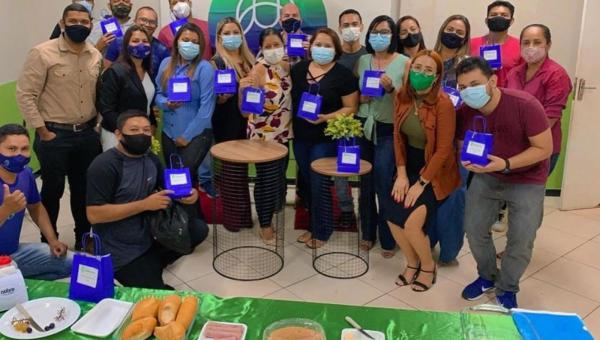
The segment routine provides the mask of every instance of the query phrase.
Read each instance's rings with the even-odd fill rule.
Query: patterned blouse
[[[263,115],[251,115],[248,119],[248,138],[261,140],[274,141],[281,143],[286,143],[293,138],[293,134],[291,125],[292,119],[292,101],[290,92],[292,86],[289,71],[284,70],[280,65],[270,65],[261,60],[260,62],[266,69],[266,81],[264,86],[265,94],[265,102]]]

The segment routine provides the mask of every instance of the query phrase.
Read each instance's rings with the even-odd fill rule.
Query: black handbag
[[[171,250],[181,254],[189,254],[193,252],[192,242],[191,242],[189,226],[189,216],[182,205],[173,201],[167,208],[162,210],[148,213],[145,219],[148,226],[149,226],[152,237],[161,245]]]

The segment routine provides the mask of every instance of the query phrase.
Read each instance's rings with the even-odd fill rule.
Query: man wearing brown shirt
[[[59,210],[59,203],[64,191],[65,177],[69,179],[71,208],[75,225],[76,247],[80,246],[81,236],[91,228],[85,213],[86,172],[90,163],[101,151],[99,137],[95,129],[97,122],[97,114],[95,106],[96,86],[101,69],[102,56],[93,46],[85,41],[92,27],[91,16],[87,9],[80,4],[71,4],[65,8],[60,25],[63,33],[59,38],[42,43],[32,49],[26,59],[23,71],[17,82],[17,100],[22,113],[29,126],[36,129],[34,148],[41,165],[42,188],[41,193],[42,202],[48,212],[55,231]]]

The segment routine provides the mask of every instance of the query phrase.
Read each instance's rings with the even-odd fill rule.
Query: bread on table
[[[182,301],[177,314],[176,320],[186,331],[190,327],[196,315],[198,307],[198,299],[193,296],[185,296]]]
[[[154,330],[154,336],[159,340],[185,340],[186,330],[179,322],[175,321],[165,326],[157,327]]]
[[[126,327],[121,336],[121,340],[143,340],[147,339],[152,336],[154,330],[157,324],[157,320],[153,317],[149,316],[134,321]]]
[[[131,320],[135,321],[142,318],[148,317],[152,317],[156,319],[159,305],[160,301],[154,297],[148,297],[138,302],[135,306],[133,310]]]
[[[158,320],[161,326],[167,325],[175,320],[182,301],[178,295],[169,295],[160,302],[158,310]]]

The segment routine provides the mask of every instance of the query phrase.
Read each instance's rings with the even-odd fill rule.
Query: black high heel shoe
[[[437,266],[435,266],[433,271],[428,271],[421,269],[420,269],[419,273],[421,272],[428,273],[432,273],[433,277],[431,285],[427,286],[421,282],[417,281],[418,275],[416,275],[415,279],[412,284],[413,284],[412,290],[416,292],[425,292],[429,290],[436,283],[437,275]],[[418,289],[415,288],[418,287]]]
[[[403,284],[399,284],[397,280],[395,283],[396,285],[400,287],[406,286],[411,284],[414,282],[418,275],[421,269],[420,270],[420,265],[418,268],[409,266],[407,264],[407,268],[416,270],[416,272],[415,273],[410,281],[410,282],[405,278],[403,274],[399,274],[398,277],[398,278],[402,283]]]

